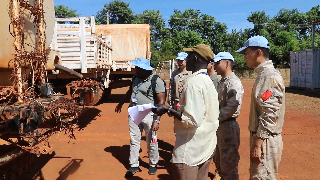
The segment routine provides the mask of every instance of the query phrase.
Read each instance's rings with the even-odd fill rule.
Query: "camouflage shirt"
[[[172,75],[173,78],[171,79],[170,86],[170,98],[169,103],[170,101],[179,102],[180,95],[182,91],[185,81],[192,73],[188,71],[182,72],[180,74],[180,71],[177,70],[173,72]],[[176,71],[179,72],[177,75],[176,72]]]
[[[257,136],[264,139],[268,138],[271,133],[277,134],[281,133],[284,121],[285,109],[285,87],[282,76],[279,71],[275,69],[271,60],[269,60],[261,64],[255,68],[255,72],[257,73],[257,77],[252,90],[251,103],[249,121],[249,130],[256,133]]]
[[[237,118],[240,114],[240,112],[244,90],[241,81],[233,72],[224,78],[222,78],[218,86],[218,91],[219,107],[220,111],[219,120],[221,122],[230,118]]]

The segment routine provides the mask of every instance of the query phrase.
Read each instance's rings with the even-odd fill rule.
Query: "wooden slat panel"
[[[60,47],[69,47],[80,46],[80,43],[78,42],[70,42],[66,43],[58,43],[57,46]],[[86,42],[86,47],[95,47],[95,44],[93,44],[90,42]]]
[[[81,62],[79,61],[80,62],[68,61],[62,61],[61,64],[62,65],[71,69],[81,69]],[[88,62],[87,64],[87,68],[95,68],[98,66],[94,63],[92,63]]]
[[[60,58],[62,59],[60,60],[65,61],[69,60],[72,61],[80,61],[80,56],[65,56]],[[93,60],[94,62],[94,57],[90,56],[85,57],[88,59],[86,60]]]
[[[66,56],[70,57],[75,56],[76,57],[80,57],[80,52],[61,52],[61,57],[66,57]],[[89,52],[91,51],[87,52],[87,57],[89,55],[90,56],[94,56],[94,52]]]
[[[77,47],[62,47],[57,49],[60,51],[62,52],[60,53],[69,52],[80,52],[80,48],[79,46]],[[86,52],[95,52],[95,48],[93,47],[86,47]]]

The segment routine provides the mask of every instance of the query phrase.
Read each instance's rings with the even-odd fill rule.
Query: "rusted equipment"
[[[60,70],[62,70],[71,74],[79,78],[83,78],[83,75],[73,70],[58,64],[53,65],[55,66],[55,69]]]
[[[8,162],[13,160],[23,154],[25,151],[19,148],[15,148],[14,150],[8,152],[0,157],[0,166],[2,166],[8,163]]]
[[[0,75],[3,79],[0,79],[0,138],[15,148],[2,153],[3,147],[2,141],[0,144],[0,179],[15,179],[17,173],[15,169],[19,170],[15,165],[23,166],[29,164],[24,161],[20,161],[21,157],[31,157],[30,153],[38,155],[52,152],[48,138],[53,135],[62,132],[70,137],[70,139],[75,139],[74,132],[77,127],[77,118],[85,109],[73,100],[65,98],[63,94],[58,94],[54,93],[52,87],[47,81],[47,67],[51,67],[59,60],[48,61],[48,55],[56,58],[55,51],[50,51],[49,46],[53,36],[54,16],[54,9],[53,0],[4,0],[0,7],[0,12],[2,20],[2,24],[0,24]],[[81,75],[73,73],[81,78]],[[49,66],[47,62],[51,63]]]
[[[70,97],[74,99],[79,103],[83,105],[90,106],[96,105],[101,99],[101,96],[102,98],[104,92],[104,88],[100,82],[93,80],[89,79],[85,79],[83,80],[73,81],[68,84],[67,83],[66,89],[67,87],[67,93]]]

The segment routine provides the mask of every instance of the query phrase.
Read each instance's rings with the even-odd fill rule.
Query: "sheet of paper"
[[[151,103],[149,104],[138,105],[131,107],[129,107],[128,110],[129,114],[131,118],[135,124],[139,125],[148,113],[154,108],[157,108]]]

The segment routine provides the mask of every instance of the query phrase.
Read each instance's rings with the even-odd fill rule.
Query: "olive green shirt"
[[[130,108],[131,106],[147,104],[151,103],[154,104],[154,98],[153,91],[151,87],[151,80],[154,75],[155,74],[151,74],[145,81],[143,81],[139,78],[138,77],[134,78],[133,82],[132,83],[132,92],[130,102]],[[166,88],[163,81],[159,78],[158,79],[157,77],[155,90],[157,94],[160,93],[165,93],[165,88]],[[136,98],[137,99],[137,103],[133,103],[132,100],[132,98]],[[148,90],[149,88],[149,92]]]

